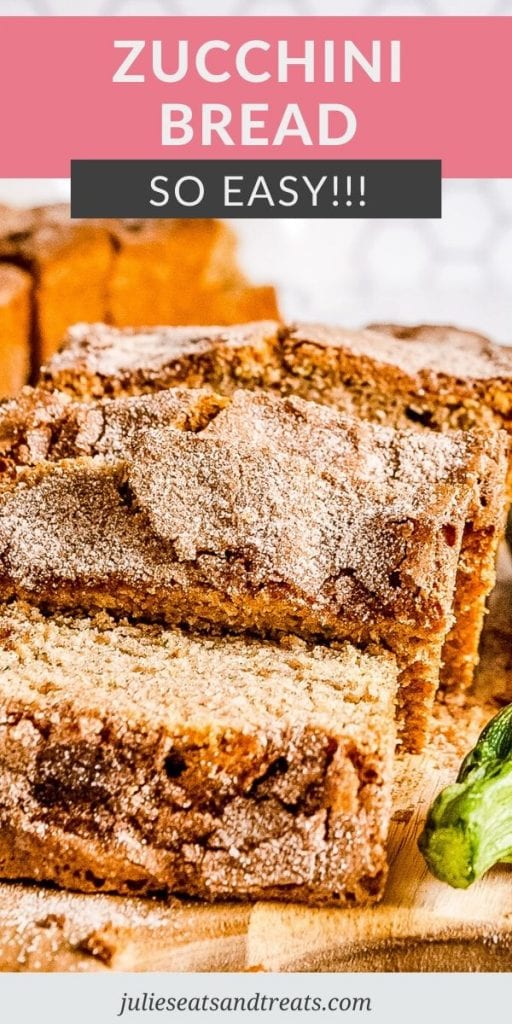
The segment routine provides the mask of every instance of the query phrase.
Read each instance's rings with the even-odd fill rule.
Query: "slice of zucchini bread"
[[[283,637],[280,644],[235,637],[197,637],[155,625],[133,625],[101,613],[95,617],[46,616],[33,608],[14,601],[0,612],[0,877],[51,881],[74,890],[131,893],[174,892],[208,899],[286,899],[348,906],[373,902],[381,895],[386,874],[385,844],[391,809],[392,762],[395,742],[394,707],[397,674],[394,659],[386,653],[363,653],[346,644],[335,650]]]
[[[320,324],[262,321],[228,328],[212,327],[120,329],[100,324],[76,324],[67,334],[60,352],[41,370],[42,386],[71,391],[76,397],[85,397],[145,392],[172,386],[208,386],[225,395],[240,387],[274,389],[287,394],[295,394],[374,421],[412,429],[446,429],[505,428],[512,432],[512,347],[501,346],[476,333],[443,326],[402,327],[385,323],[358,331]]]

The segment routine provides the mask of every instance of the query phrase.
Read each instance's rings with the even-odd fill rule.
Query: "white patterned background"
[[[455,322],[491,333],[499,340],[512,342],[512,179],[485,181],[456,180],[443,183],[443,218],[438,221],[312,221],[237,221],[245,265],[254,278],[277,283],[286,315],[322,319],[357,325],[372,319],[396,319],[404,322],[430,320]],[[466,15],[512,14],[512,0],[271,0],[68,0],[0,0],[0,14],[149,15],[183,14],[200,15],[297,15],[301,14],[378,15]],[[0,179],[0,201],[22,203],[43,202],[68,197],[67,181]]]

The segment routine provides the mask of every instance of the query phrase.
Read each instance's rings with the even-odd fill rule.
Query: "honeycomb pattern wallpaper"
[[[275,281],[280,291],[283,308],[287,316],[336,321],[355,326],[373,319],[395,319],[406,323],[432,320],[457,323],[482,330],[503,341],[512,343],[512,179],[508,180],[447,180],[443,187],[443,218],[437,221],[263,220],[237,221],[245,263],[254,278]],[[183,14],[250,15],[440,15],[512,15],[512,0],[305,0],[100,0],[0,0],[0,14],[149,15]],[[33,203],[68,197],[67,181],[0,179],[0,202]]]

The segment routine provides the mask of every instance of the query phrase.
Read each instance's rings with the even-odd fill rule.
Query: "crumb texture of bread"
[[[280,325],[274,320],[262,320],[232,327],[151,327],[144,330],[129,328],[122,330],[101,324],[75,324],[68,332],[60,350],[41,370],[40,384],[47,389],[54,388],[84,398],[149,393],[159,389],[180,386],[196,387],[207,386],[220,393],[230,395],[236,387],[279,386],[278,334]]]
[[[203,638],[160,627],[116,622],[104,612],[94,618],[47,617],[27,606],[13,602],[1,613],[1,720],[0,872],[3,877],[31,877],[86,891],[179,892],[210,899],[284,898],[349,905],[374,901],[381,894],[386,870],[385,843],[390,813],[397,666],[390,655],[361,652],[346,644],[334,651],[286,637],[278,644],[236,637]]]
[[[426,326],[403,328],[377,324],[359,332],[315,324],[299,324],[287,331],[283,357],[291,384],[295,382],[299,393],[358,412],[366,418],[383,421],[399,426],[427,427],[438,430],[511,427],[512,401],[512,349],[495,344],[477,333],[441,326]]]

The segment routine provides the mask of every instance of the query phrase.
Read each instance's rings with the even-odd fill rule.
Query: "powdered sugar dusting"
[[[185,429],[191,405],[201,401],[200,391],[161,397],[141,399],[142,408],[126,430],[128,406],[104,406],[102,434],[91,450],[110,454],[41,463],[39,469],[20,469],[16,485],[7,487],[0,499],[0,554],[4,595],[34,596],[51,604],[109,606],[132,613],[164,615],[174,621],[205,621],[242,628],[344,636],[345,622],[410,621],[417,634],[445,627],[452,599],[458,552],[457,543],[442,547],[441,527],[448,522],[460,539],[480,465],[469,440],[460,435],[434,443],[431,434],[400,433],[366,424],[303,401],[241,392],[222,410],[213,409],[203,430]],[[177,422],[182,402],[181,429],[156,423],[164,403],[170,402],[169,423]],[[439,621],[439,605],[444,611],[444,623]],[[132,398],[130,410],[140,409]]]
[[[335,350],[346,348],[349,352],[401,370],[407,376],[420,375],[438,375],[462,381],[502,378],[509,381],[512,377],[512,353],[509,348],[497,345],[482,335],[449,327],[427,325],[414,328],[403,328],[378,324],[362,331],[349,331],[340,327],[332,327],[316,324],[300,324],[290,333],[293,341],[307,341],[322,347],[331,347]]]

